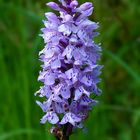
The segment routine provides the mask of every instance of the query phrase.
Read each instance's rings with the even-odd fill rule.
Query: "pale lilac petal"
[[[62,23],[73,22],[73,19],[71,15],[67,14],[66,13],[63,17],[62,15],[63,20]],[[65,25],[65,24],[64,23],[64,25]]]
[[[73,55],[72,54],[74,50],[74,47],[72,46],[67,46],[65,50],[63,51],[62,56],[67,56],[67,59],[71,59]]]
[[[72,0],[71,4],[70,2],[70,7],[72,8],[76,8],[74,7],[78,6],[78,2],[76,0]]]
[[[60,123],[61,124],[66,124],[67,122],[71,123],[74,127],[76,125],[74,124],[81,121],[81,118],[78,117],[74,114],[70,112],[68,113],[66,113]]]
[[[36,103],[40,106],[43,111],[43,112],[47,112],[49,109],[52,103],[52,100],[51,102],[49,98],[48,100],[42,103],[40,101],[36,101]]]
[[[58,96],[53,95],[52,98],[52,100],[56,102],[60,102],[60,103],[64,101]]]
[[[51,26],[50,27],[50,22],[45,20],[43,20],[43,24],[44,22],[45,27],[49,29]]]
[[[59,5],[57,3],[53,2],[49,2],[48,4],[47,2],[47,6],[48,6],[53,9],[59,11],[60,9]]]
[[[62,96],[65,100],[66,99],[70,98],[70,91],[69,86],[68,88],[65,84],[64,86],[62,86],[59,92]]]
[[[40,123],[45,124],[48,119],[48,115],[47,114],[45,115],[41,118]]]
[[[84,75],[82,79],[80,79],[80,82],[84,83],[85,85],[90,86],[93,84],[93,80],[91,76],[87,74],[85,76]]]
[[[82,90],[79,88],[75,90],[75,93],[74,100],[79,100],[83,94]]]
[[[54,36],[58,36],[57,35],[56,31],[45,28],[43,30],[42,28],[43,35],[42,36],[44,40],[45,43],[47,43],[51,41],[51,38],[56,37]]]
[[[53,85],[55,82],[56,77],[55,74],[51,73],[52,74],[47,74],[45,77],[45,85]]]
[[[35,94],[35,97],[38,93],[40,97],[42,97],[47,96],[45,97],[49,98],[52,92],[50,88],[51,87],[45,86],[40,87],[40,91],[39,89]]]
[[[50,113],[50,116],[48,116],[48,120],[51,124],[55,124],[58,123],[59,119],[57,115],[55,114],[57,113]]]
[[[42,90],[43,93],[40,94],[44,94],[48,99],[51,95],[52,93],[52,91],[49,86],[45,85]]]
[[[43,123],[43,124],[47,121],[51,123],[51,124],[55,124],[58,123],[59,119],[57,115],[55,114],[57,113],[51,112],[47,112],[47,114],[43,116],[42,120],[41,118],[41,123]]]
[[[90,92],[86,90],[82,85],[80,88],[84,94],[88,96],[89,97],[90,96]]]
[[[63,104],[64,103],[59,103],[55,102],[55,109],[57,113],[64,113],[63,106],[62,108]]]
[[[71,30],[69,26],[65,24],[63,24],[58,27],[58,31],[63,33],[65,35],[69,36],[71,34]]]
[[[73,69],[70,69],[65,72],[65,73],[68,79],[71,79],[73,75],[74,71],[73,73]]]
[[[43,71],[41,72],[40,70],[38,80],[44,82],[45,78],[45,76],[47,72]]]
[[[80,13],[79,15],[76,19],[76,24],[81,21],[83,21],[87,19],[87,17],[91,15],[93,11],[92,3],[88,2],[87,2],[83,4],[76,10]]]
[[[68,79],[71,79],[74,84],[77,80],[78,82],[78,75],[79,71],[75,69],[71,68],[73,69],[70,69],[67,71],[65,73]]]
[[[90,21],[91,20],[85,20],[81,22],[79,26],[79,30],[81,28],[87,29],[88,31],[88,32],[92,32],[92,30],[94,30],[98,28],[99,27],[98,23]],[[89,28],[90,30],[88,30]]]
[[[57,15],[51,12],[47,12],[46,14],[45,12],[45,15],[49,21],[54,22],[59,22],[58,17],[56,16]]]
[[[56,69],[61,67],[61,61],[57,59],[51,62],[51,67],[52,69]]]
[[[80,86],[79,88],[75,90],[75,95],[74,100],[79,100],[83,94],[87,95],[89,98],[90,92],[86,91],[88,90],[85,90],[83,86]]]
[[[74,60],[74,65],[82,65],[82,61],[78,60],[76,60],[75,62]]]
[[[78,39],[76,35],[72,35],[69,41],[70,41],[71,44],[76,44],[78,41]]]
[[[91,8],[83,12],[83,15],[86,16],[90,16],[91,15],[93,11],[93,7],[91,7]]]
[[[99,102],[97,101],[92,99],[86,96],[83,96],[80,102],[80,105],[86,106],[91,105],[89,104],[95,105]]]
[[[43,102],[44,105],[47,112],[49,110],[52,104],[52,99],[51,96],[48,100]]]
[[[81,120],[81,118],[77,117],[75,114],[71,113],[71,118],[76,122],[80,122]]]
[[[86,2],[79,7],[79,8],[81,11],[85,11],[91,8],[92,8],[92,3],[90,2]]]

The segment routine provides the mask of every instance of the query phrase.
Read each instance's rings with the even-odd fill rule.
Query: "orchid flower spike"
[[[44,63],[41,65],[42,69],[39,74],[38,80],[44,83],[36,93],[38,95],[44,99],[44,102],[36,101],[36,103],[40,106],[44,113],[44,115],[41,120],[41,123],[45,124],[47,122],[51,123],[54,126],[50,129],[57,139],[68,140],[69,136],[74,132],[75,128],[82,128],[85,126],[83,124],[92,108],[97,104],[96,100],[91,98],[91,96],[99,96],[101,92],[97,85],[100,81],[99,77],[102,66],[98,64],[100,58],[101,52],[101,48],[99,44],[94,44],[93,38],[99,34],[95,31],[98,27],[98,23],[91,21],[88,17],[92,14],[93,10],[93,6],[91,2],[86,2],[79,6],[77,0],[59,0],[59,3],[51,2],[47,3],[47,7],[48,6],[59,13],[59,16],[52,12],[45,13],[47,20],[43,21],[45,26],[45,27],[41,29],[42,33],[41,35],[43,38],[45,43],[45,47],[39,53],[40,60]]]

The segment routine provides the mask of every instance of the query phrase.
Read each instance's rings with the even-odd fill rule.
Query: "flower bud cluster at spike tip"
[[[45,13],[47,20],[43,21],[45,26],[45,27],[41,29],[42,33],[41,36],[44,38],[45,46],[43,50],[39,52],[40,60],[44,63],[41,65],[42,69],[39,74],[38,80],[45,84],[39,88],[41,89],[35,93],[44,98],[44,102],[37,101],[36,103],[43,109],[44,115],[41,120],[41,123],[46,123],[47,121],[52,124],[56,126],[62,127],[66,124],[71,124],[72,128],[81,127],[84,121],[88,116],[88,114],[93,106],[97,105],[97,101],[91,98],[92,94],[96,96],[100,95],[101,91],[97,85],[100,81],[99,77],[102,66],[97,64],[101,54],[101,49],[99,44],[94,44],[93,38],[99,34],[93,30],[98,29],[98,23],[89,20],[88,17],[92,14],[93,10],[92,2],[87,2],[78,7],[78,2],[75,0],[59,0],[59,3],[51,2],[47,3],[47,6],[59,12],[59,16],[52,12]]]

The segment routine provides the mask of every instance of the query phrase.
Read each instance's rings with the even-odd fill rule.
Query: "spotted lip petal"
[[[81,78],[83,79],[80,79],[80,83],[81,82],[87,86],[91,86],[93,84],[93,80],[91,76],[92,75],[86,74]]]
[[[43,124],[47,121],[51,123],[51,124],[55,124],[58,123],[59,119],[57,115],[55,114],[57,113],[51,112],[47,112],[46,115],[45,114],[41,120],[41,124],[42,122]]]
[[[60,123],[61,124],[65,124],[69,122],[70,123],[71,123],[74,127],[76,123],[81,121],[81,118],[78,117],[74,114],[70,112],[68,113],[66,113]]]
[[[82,96],[83,95],[87,95],[89,98],[90,92],[86,91],[83,86],[81,86],[75,90],[75,95],[74,100],[79,100]]]
[[[60,92],[60,93],[64,99],[69,99],[70,97],[70,91],[69,87],[68,87],[65,85],[63,86],[62,87],[59,92]]]

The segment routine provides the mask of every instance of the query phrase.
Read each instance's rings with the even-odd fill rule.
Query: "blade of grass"
[[[41,17],[37,15],[33,12],[23,8],[23,7],[12,5],[14,4],[3,3],[0,5],[0,9],[2,9],[2,8],[6,10],[6,8],[9,12],[14,10],[21,14],[22,14],[31,18],[32,19],[33,19],[39,22],[40,23],[41,22],[43,17]]]
[[[26,134],[39,135],[39,132],[35,130],[29,129],[18,129],[20,130],[16,130],[12,132],[6,133],[0,135],[0,140],[4,140],[9,139],[16,136],[25,134],[26,136]]]
[[[115,61],[123,67],[127,72],[136,82],[140,82],[140,77],[138,73],[137,73],[128,65],[122,60],[121,59],[121,58],[111,52],[106,49],[103,49],[103,53],[109,56],[110,58],[111,56],[111,59]]]

